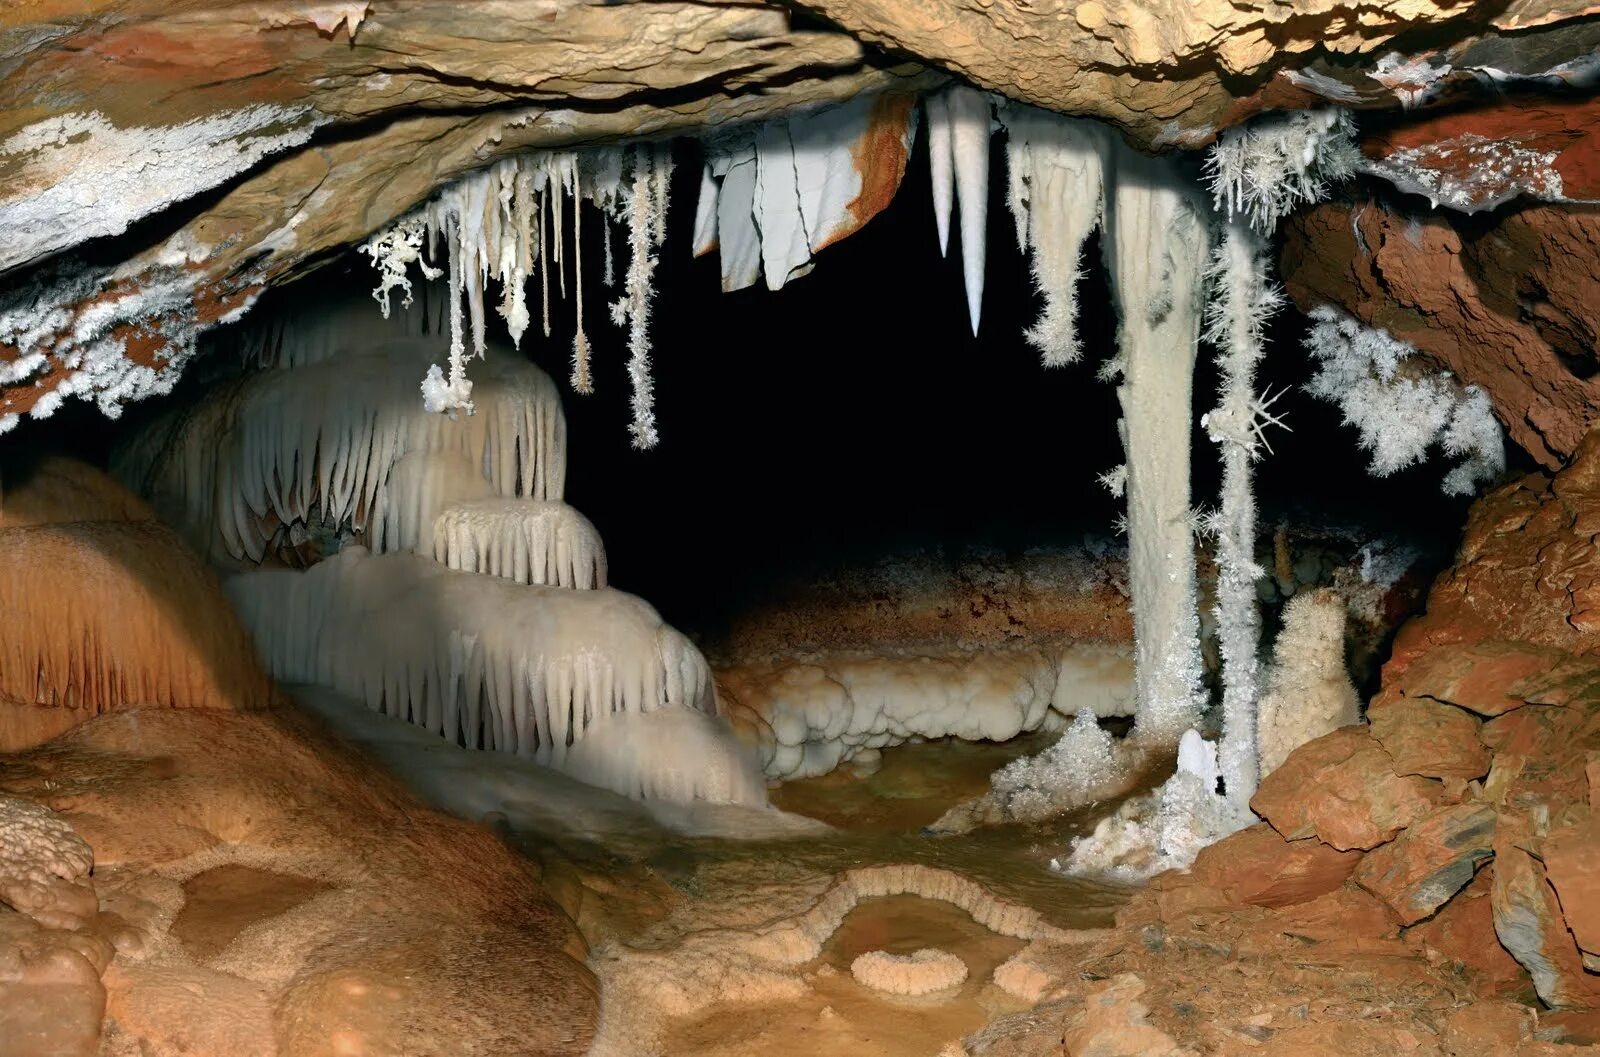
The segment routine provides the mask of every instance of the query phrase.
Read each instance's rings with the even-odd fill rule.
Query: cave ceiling
[[[1596,195],[1584,93],[1600,74],[1600,4],[1569,0],[1403,0],[1373,5],[1315,0],[795,0],[785,3],[532,0],[347,0],[23,0],[0,9],[0,398],[0,414],[25,413],[65,372],[13,377],[3,369],[21,357],[23,325],[83,333],[91,323],[117,339],[131,364],[157,365],[197,330],[239,315],[263,289],[292,279],[409,211],[452,180],[518,151],[699,134],[879,92],[913,97],[957,78],[1023,103],[1109,122],[1141,150],[1195,149],[1262,111],[1334,105],[1386,114],[1362,144],[1373,162],[1403,156],[1412,189],[1468,210],[1527,193],[1548,199]],[[1544,161],[1487,189],[1450,180],[1463,152],[1436,147],[1484,133]]]

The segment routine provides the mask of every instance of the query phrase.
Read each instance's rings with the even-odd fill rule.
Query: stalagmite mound
[[[265,706],[271,691],[248,639],[215,579],[174,533],[151,520],[61,521],[0,530],[0,748],[27,747],[100,713],[137,707],[247,709]],[[138,511],[136,500],[119,503],[108,482],[89,477],[99,492],[87,509],[92,513],[105,513],[107,496],[115,508]]]
[[[0,530],[79,521],[151,521],[156,516],[146,504],[102,471],[80,460],[52,454],[39,459],[9,458],[0,467]]]

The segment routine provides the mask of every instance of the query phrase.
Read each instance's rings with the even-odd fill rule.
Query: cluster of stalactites
[[[413,302],[412,265],[425,280],[447,279],[449,334],[448,371],[432,364],[421,386],[427,411],[472,413],[474,406],[466,361],[484,355],[487,323],[485,301],[491,278],[501,286],[497,309],[516,345],[532,323],[531,300],[536,296],[544,336],[551,336],[551,297],[573,296],[576,319],[570,382],[579,393],[592,391],[591,351],[585,320],[583,252],[585,202],[599,210],[608,285],[614,280],[610,226],[615,218],[627,222],[631,257],[622,293],[612,307],[612,318],[628,329],[629,373],[634,385],[634,442],[645,448],[656,442],[649,370],[649,310],[656,250],[664,241],[671,157],[666,145],[641,144],[628,147],[593,147],[575,151],[541,151],[509,158],[451,184],[431,201],[373,236],[363,248],[380,274],[374,294],[387,318],[396,290],[407,307]]]
[[[507,579],[450,570],[426,557],[408,554],[372,555],[361,547],[349,547],[307,571],[262,570],[233,577],[226,587],[273,677],[328,686],[364,701],[367,707],[417,725],[467,747],[514,752],[558,767],[590,729],[610,727],[618,715],[685,708],[715,715],[718,709],[708,667],[697,649],[641,599],[605,587],[589,591],[519,584]]]
[[[477,414],[453,417],[430,414],[419,406],[406,371],[430,352],[428,342],[409,338],[288,370],[259,371],[215,389],[198,406],[154,420],[113,453],[112,471],[188,532],[201,549],[259,562],[278,533],[322,526],[363,532],[376,511],[390,508],[391,470],[409,454],[451,453],[495,495],[559,500],[564,486],[566,424],[554,382],[531,362],[510,355],[492,354],[483,365]]]

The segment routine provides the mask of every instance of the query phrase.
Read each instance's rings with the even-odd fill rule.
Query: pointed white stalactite
[[[943,93],[925,96],[924,105],[928,127],[931,190],[937,233],[941,255],[948,255],[950,223],[954,201],[954,162],[950,111]]]
[[[1219,756],[1228,796],[1243,812],[1259,781],[1256,716],[1260,696],[1259,671],[1260,622],[1256,581],[1263,573],[1255,561],[1256,513],[1251,467],[1267,444],[1260,430],[1270,421],[1265,402],[1256,396],[1256,369],[1264,351],[1264,326],[1281,303],[1281,296],[1267,278],[1267,245],[1242,215],[1227,222],[1208,277],[1213,296],[1207,312],[1207,340],[1217,348],[1221,377],[1218,406],[1201,420],[1211,439],[1219,446],[1223,472],[1220,509],[1215,519],[1218,572],[1215,609],[1222,662],[1223,736]]]
[[[1204,203],[1172,159],[1148,159],[1118,142],[1113,144],[1115,176],[1107,202],[1106,257],[1121,324],[1119,338],[1121,426],[1127,458],[1128,529],[1136,659],[1136,733],[1142,740],[1172,743],[1194,726],[1203,705],[1193,534],[1190,507],[1190,439],[1193,373],[1201,318],[1201,290],[1208,245]]]
[[[963,274],[972,331],[975,336],[979,330],[985,274],[990,145],[992,122],[988,97],[975,89],[958,86],[947,91],[946,102],[950,117],[951,145],[962,240]]]
[[[1007,104],[1002,116],[1008,131],[1008,196],[1016,224],[1019,243],[1031,256],[1033,281],[1045,300],[1040,318],[1024,333],[1027,341],[1040,351],[1043,365],[1050,368],[1075,363],[1082,354],[1077,329],[1077,287],[1082,274],[1083,244],[1101,222],[1104,214],[1104,171],[1109,148],[1109,130],[1095,122],[1069,118],[1021,104]]]

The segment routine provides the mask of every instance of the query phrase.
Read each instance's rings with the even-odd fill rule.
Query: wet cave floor
[[[946,739],[889,748],[875,772],[864,775],[847,765],[825,776],[787,782],[773,788],[771,798],[777,808],[827,823],[830,830],[775,839],[744,840],[633,833],[624,841],[572,842],[519,833],[513,841],[546,865],[546,881],[561,898],[581,887],[576,917],[592,948],[609,943],[642,948],[667,948],[698,928],[755,928],[778,917],[795,890],[864,867],[913,864],[946,870],[976,882],[1001,900],[1031,908],[1049,924],[1068,929],[1105,928],[1132,889],[1062,876],[1047,866],[1116,805],[1102,805],[1036,825],[987,827],[961,836],[929,836],[922,830],[951,807],[986,791],[992,771],[1048,746],[1055,735],[1035,734],[996,744]],[[795,967],[804,989],[778,999],[720,1001],[664,1024],[658,1046],[662,1057],[724,1057],[845,1053],[862,1057],[929,1057],[998,1016],[1031,1005],[1000,990],[992,980],[994,969],[1025,946],[1025,941],[993,932],[950,902],[912,895],[862,897],[822,946],[820,955]],[[853,959],[875,949],[905,956],[929,946],[957,955],[969,968],[965,982],[955,989],[919,997],[889,995],[866,988],[850,974]]]

